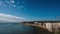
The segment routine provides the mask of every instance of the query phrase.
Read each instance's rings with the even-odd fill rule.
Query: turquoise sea
[[[33,30],[32,32],[33,28],[32,27],[26,26],[16,23],[0,23],[0,34],[33,34]]]

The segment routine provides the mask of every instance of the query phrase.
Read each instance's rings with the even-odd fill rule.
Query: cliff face
[[[36,27],[32,27],[34,30],[33,29],[34,33],[35,34],[54,34],[54,32],[51,32],[46,29]]]

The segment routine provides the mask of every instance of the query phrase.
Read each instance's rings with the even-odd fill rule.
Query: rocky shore
[[[54,32],[51,32],[46,29],[40,28],[41,27],[32,26],[34,27],[30,26],[34,29],[33,32],[34,30],[34,34],[54,34]]]

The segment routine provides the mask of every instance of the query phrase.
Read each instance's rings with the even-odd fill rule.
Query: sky
[[[11,15],[11,17],[9,18],[10,21],[10,18],[13,18],[13,20],[16,20],[17,19],[17,20],[21,20],[22,17],[22,20],[29,20],[32,21],[32,20],[60,20],[60,0],[0,0],[0,16],[3,15],[4,18],[3,18],[3,20],[5,19],[5,20],[8,20],[8,17],[7,16]],[[19,19],[18,18],[15,19],[15,18],[12,17],[12,16],[19,17]],[[0,20],[2,20],[1,17],[0,17]],[[7,16],[4,15],[7,15]],[[5,17],[6,17],[6,18]]]

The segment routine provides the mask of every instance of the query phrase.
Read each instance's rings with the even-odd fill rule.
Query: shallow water
[[[33,30],[32,32],[33,28],[32,27],[26,26],[20,24],[10,23],[6,24],[8,23],[0,23],[0,34],[33,34]]]

